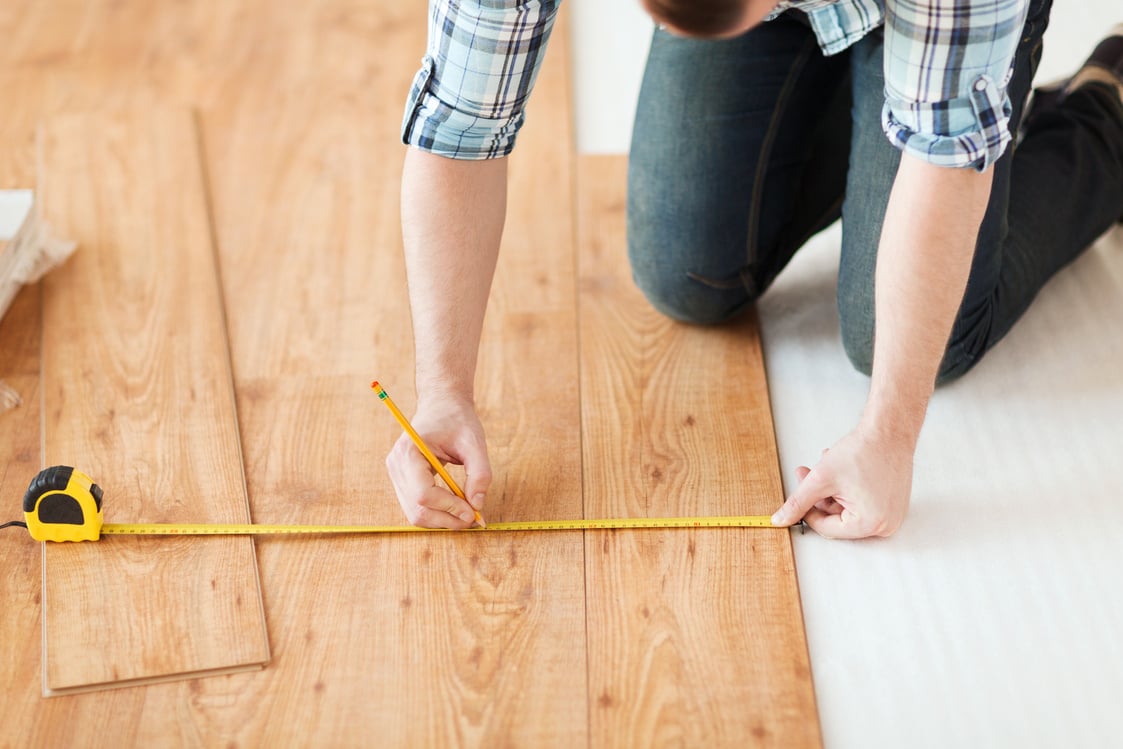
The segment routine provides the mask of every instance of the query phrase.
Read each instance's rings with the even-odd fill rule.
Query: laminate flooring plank
[[[408,414],[414,405],[409,315],[400,234],[398,185],[404,149],[397,138],[402,104],[424,43],[424,5],[388,6],[381,65],[366,82],[362,97],[296,88],[284,96],[247,94],[204,113],[205,147],[212,185],[250,497],[258,522],[404,523],[382,462],[401,430],[368,388],[378,376]],[[240,699],[257,706],[245,729],[257,742],[362,746],[375,734],[385,746],[572,746],[586,743],[583,545],[579,534],[263,539],[258,543],[275,660]],[[561,92],[557,109],[534,112],[512,164],[511,217],[485,335],[477,390],[497,472],[487,514],[490,519],[580,515],[579,412],[571,391],[577,375],[568,139],[558,142],[552,129],[569,123],[565,32],[558,31],[540,81],[540,103]]]
[[[0,378],[22,395],[22,405],[0,413],[0,523],[22,518],[21,501],[28,482],[40,469],[39,446],[39,284],[20,290],[0,324]],[[39,635],[40,631],[39,600],[40,555],[37,546],[22,528],[11,528],[0,532],[0,603],[0,691],[3,695],[5,720],[23,718],[39,699],[39,691],[24,680],[34,684],[39,672]],[[9,746],[6,734],[10,729],[0,721],[0,747]]]
[[[821,744],[789,534],[785,530],[715,529],[643,533],[590,533],[586,536],[590,722],[591,746],[806,747]],[[581,157],[578,169],[578,214],[582,414],[587,516],[649,516],[770,514],[783,496],[757,325],[751,315],[733,324],[711,329],[680,325],[661,316],[648,305],[630,278],[624,240],[625,157]]]
[[[42,370],[44,463],[73,465],[89,473],[105,489],[108,522],[244,522],[249,521],[223,317],[194,120],[189,111],[148,107],[100,115],[53,118],[42,129],[41,197],[44,214],[60,233],[78,240],[82,251],[44,280]],[[94,543],[44,545],[44,691],[53,693],[188,675],[261,667],[269,657],[252,539],[227,537],[167,539],[118,537]]]
[[[41,550],[23,528],[0,531],[0,617],[0,692],[3,696],[3,719],[0,723],[0,749],[73,744],[45,743],[36,726],[51,701],[41,698]],[[22,518],[22,498],[30,480],[40,469],[40,284],[34,284],[20,290],[0,324],[0,377],[22,394],[22,402],[18,407],[0,414],[0,517],[4,521]],[[0,189],[26,188],[35,186],[34,147],[35,113],[24,106],[26,91],[19,86],[0,86],[6,92],[11,110],[0,122],[0,143],[6,144],[0,152]],[[55,711],[53,717],[66,720],[74,716]]]
[[[314,2],[269,2],[265,0],[196,0],[176,3],[136,0],[6,0],[0,11],[0,73],[43,74],[49,77],[81,78],[109,96],[144,90],[199,107],[222,106],[241,93],[256,92],[278,95],[301,88],[341,96],[360,96],[369,91],[368,81],[379,74],[387,60],[380,54],[383,39],[415,35],[416,23],[389,0],[318,0]],[[420,50],[411,53],[414,64]]]

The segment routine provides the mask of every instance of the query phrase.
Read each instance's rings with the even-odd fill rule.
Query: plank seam
[[[226,287],[223,281],[221,257],[216,223],[211,176],[208,166],[206,144],[199,111],[193,107],[191,113],[196,142],[196,157],[200,171],[201,186],[214,265],[215,280],[218,292],[218,308],[226,354],[226,374],[234,410],[235,443],[238,453],[237,458],[248,522],[253,522],[253,511],[245,469],[245,452],[242,435],[240,411],[234,377],[233,351],[231,346],[226,298]],[[251,537],[250,541],[254,568],[253,573],[257,583],[260,618],[265,649],[263,667],[272,661],[272,652],[264,603],[256,541]]]

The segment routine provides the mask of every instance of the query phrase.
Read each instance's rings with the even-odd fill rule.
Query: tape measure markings
[[[752,515],[693,517],[577,519],[503,522],[455,531],[398,525],[294,525],[238,523],[103,523],[102,490],[85,474],[69,466],[55,466],[42,471],[33,479],[24,498],[24,522],[9,523],[24,525],[34,540],[58,542],[96,541],[103,535],[163,536],[238,535],[319,535],[411,533],[440,531],[473,533],[515,531],[704,528],[774,528],[770,516]]]
[[[773,528],[770,516],[732,516],[592,519],[524,521],[489,523],[486,528],[472,528],[455,531],[408,526],[284,525],[262,524],[171,524],[149,523],[105,523],[101,528],[101,535],[248,535],[398,533],[429,532],[471,532],[476,533],[514,531],[633,529],[650,528]]]

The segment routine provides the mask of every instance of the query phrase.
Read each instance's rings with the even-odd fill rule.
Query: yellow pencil
[[[438,474],[458,497],[467,501],[466,495],[425,443],[378,381],[374,381],[371,386],[378,396],[386,405],[404,430],[410,437],[419,450]],[[483,526],[485,525],[480,513],[473,508],[476,522]]]

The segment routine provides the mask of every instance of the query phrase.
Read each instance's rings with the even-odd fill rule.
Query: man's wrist
[[[924,420],[931,391],[915,392],[890,391],[872,388],[857,429],[875,442],[904,446],[915,449]]]
[[[417,376],[416,381],[417,400],[419,407],[424,404],[439,404],[443,403],[472,404],[474,400],[474,388],[472,382],[474,378],[470,377],[427,377]]]

